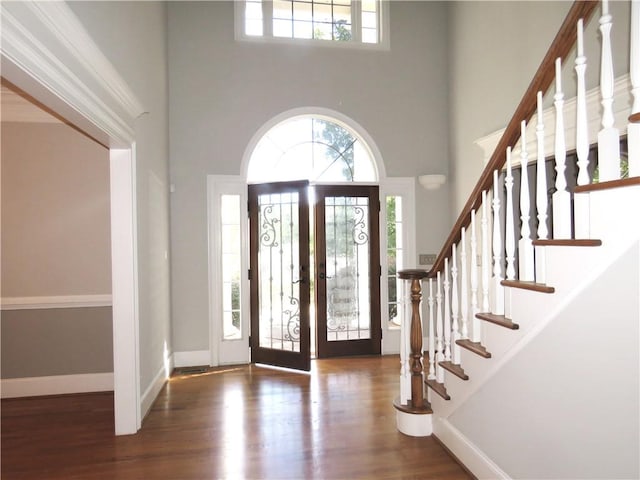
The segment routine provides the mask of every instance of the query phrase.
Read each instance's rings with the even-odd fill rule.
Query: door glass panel
[[[369,243],[370,239],[369,224],[369,199],[365,197],[334,196],[325,198],[326,274],[326,330],[328,342],[362,339],[367,339],[371,337],[370,326],[371,320],[370,307],[371,303],[369,283],[370,275]]]
[[[258,260],[259,264],[258,275],[260,319],[259,332],[259,346],[264,348],[294,352],[300,352],[300,300],[299,229],[299,194],[296,192],[263,194],[258,196]]]

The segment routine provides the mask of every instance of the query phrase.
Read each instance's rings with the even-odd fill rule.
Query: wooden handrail
[[[528,121],[533,117],[537,107],[537,91],[546,92],[552,84],[555,74],[555,60],[560,57],[563,63],[576,42],[577,35],[576,28],[577,22],[581,17],[586,24],[595,10],[599,2],[575,0],[565,19],[518,106],[515,111],[494,151],[462,210],[453,228],[428,274],[432,279],[443,267],[445,258],[450,256],[452,245],[460,240],[462,227],[468,227],[471,219],[471,211],[480,205],[483,191],[491,187],[493,180],[493,171],[502,169],[506,161],[506,150],[508,146],[513,146],[519,140],[521,129],[520,125],[523,120]]]

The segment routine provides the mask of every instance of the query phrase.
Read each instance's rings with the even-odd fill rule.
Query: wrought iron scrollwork
[[[290,341],[300,341],[300,317],[299,300],[294,297],[289,297],[289,303],[296,308],[290,310],[286,310],[283,312],[286,316],[286,333],[284,333],[284,339]]]
[[[354,227],[353,234],[354,242],[358,245],[363,245],[367,243],[369,239],[368,233],[366,229],[365,214],[365,209],[359,206],[355,206],[353,210],[354,210]]]
[[[277,218],[268,218],[273,212],[273,205],[268,205],[263,208],[262,213],[263,220],[260,238],[260,241],[263,246],[270,247],[277,247],[278,245],[276,231],[276,225],[280,220]]]

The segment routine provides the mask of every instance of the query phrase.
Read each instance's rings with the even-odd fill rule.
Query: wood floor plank
[[[355,479],[436,478],[446,480],[471,478],[433,438],[412,438],[399,433],[396,428],[393,398],[398,395],[399,359],[396,355],[380,357],[315,360],[310,375],[257,366],[219,367],[200,374],[172,377],[159,396],[137,435],[118,437],[113,436],[113,395],[108,393],[2,400],[2,432],[1,473],[3,479],[207,479],[211,478],[258,479]]]

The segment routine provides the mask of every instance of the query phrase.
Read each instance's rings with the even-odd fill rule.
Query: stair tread
[[[402,404],[399,397],[396,397],[393,403],[394,407],[398,410],[405,413],[416,414],[432,414],[433,412],[430,403],[426,400],[423,401],[423,406],[417,408],[412,406],[410,399],[408,404]]]
[[[519,329],[519,324],[515,323],[504,315],[498,315],[490,313],[477,313],[476,317],[482,320],[487,321],[500,326],[513,330]]]
[[[450,400],[451,398],[447,393],[446,389],[443,383],[440,383],[435,380],[430,380],[428,379],[424,381],[426,385],[439,395],[446,400]]]
[[[598,239],[539,239],[532,242],[534,246],[576,246],[593,247],[602,245],[602,241]]]
[[[544,284],[526,281],[508,280],[502,280],[500,285],[516,288],[529,290],[538,292],[543,293],[554,293],[556,288]]]
[[[450,372],[459,378],[463,380],[468,380],[469,376],[464,372],[464,369],[460,365],[452,363],[451,361],[442,361],[438,363],[441,367]]]
[[[456,344],[485,358],[491,358],[491,353],[487,351],[485,347],[478,342],[473,342],[467,339],[456,340]]]
[[[624,187],[629,186],[640,185],[640,177],[632,177],[630,178],[625,178],[616,180],[606,181],[590,184],[588,185],[576,186],[573,193],[583,193],[595,191]]]

